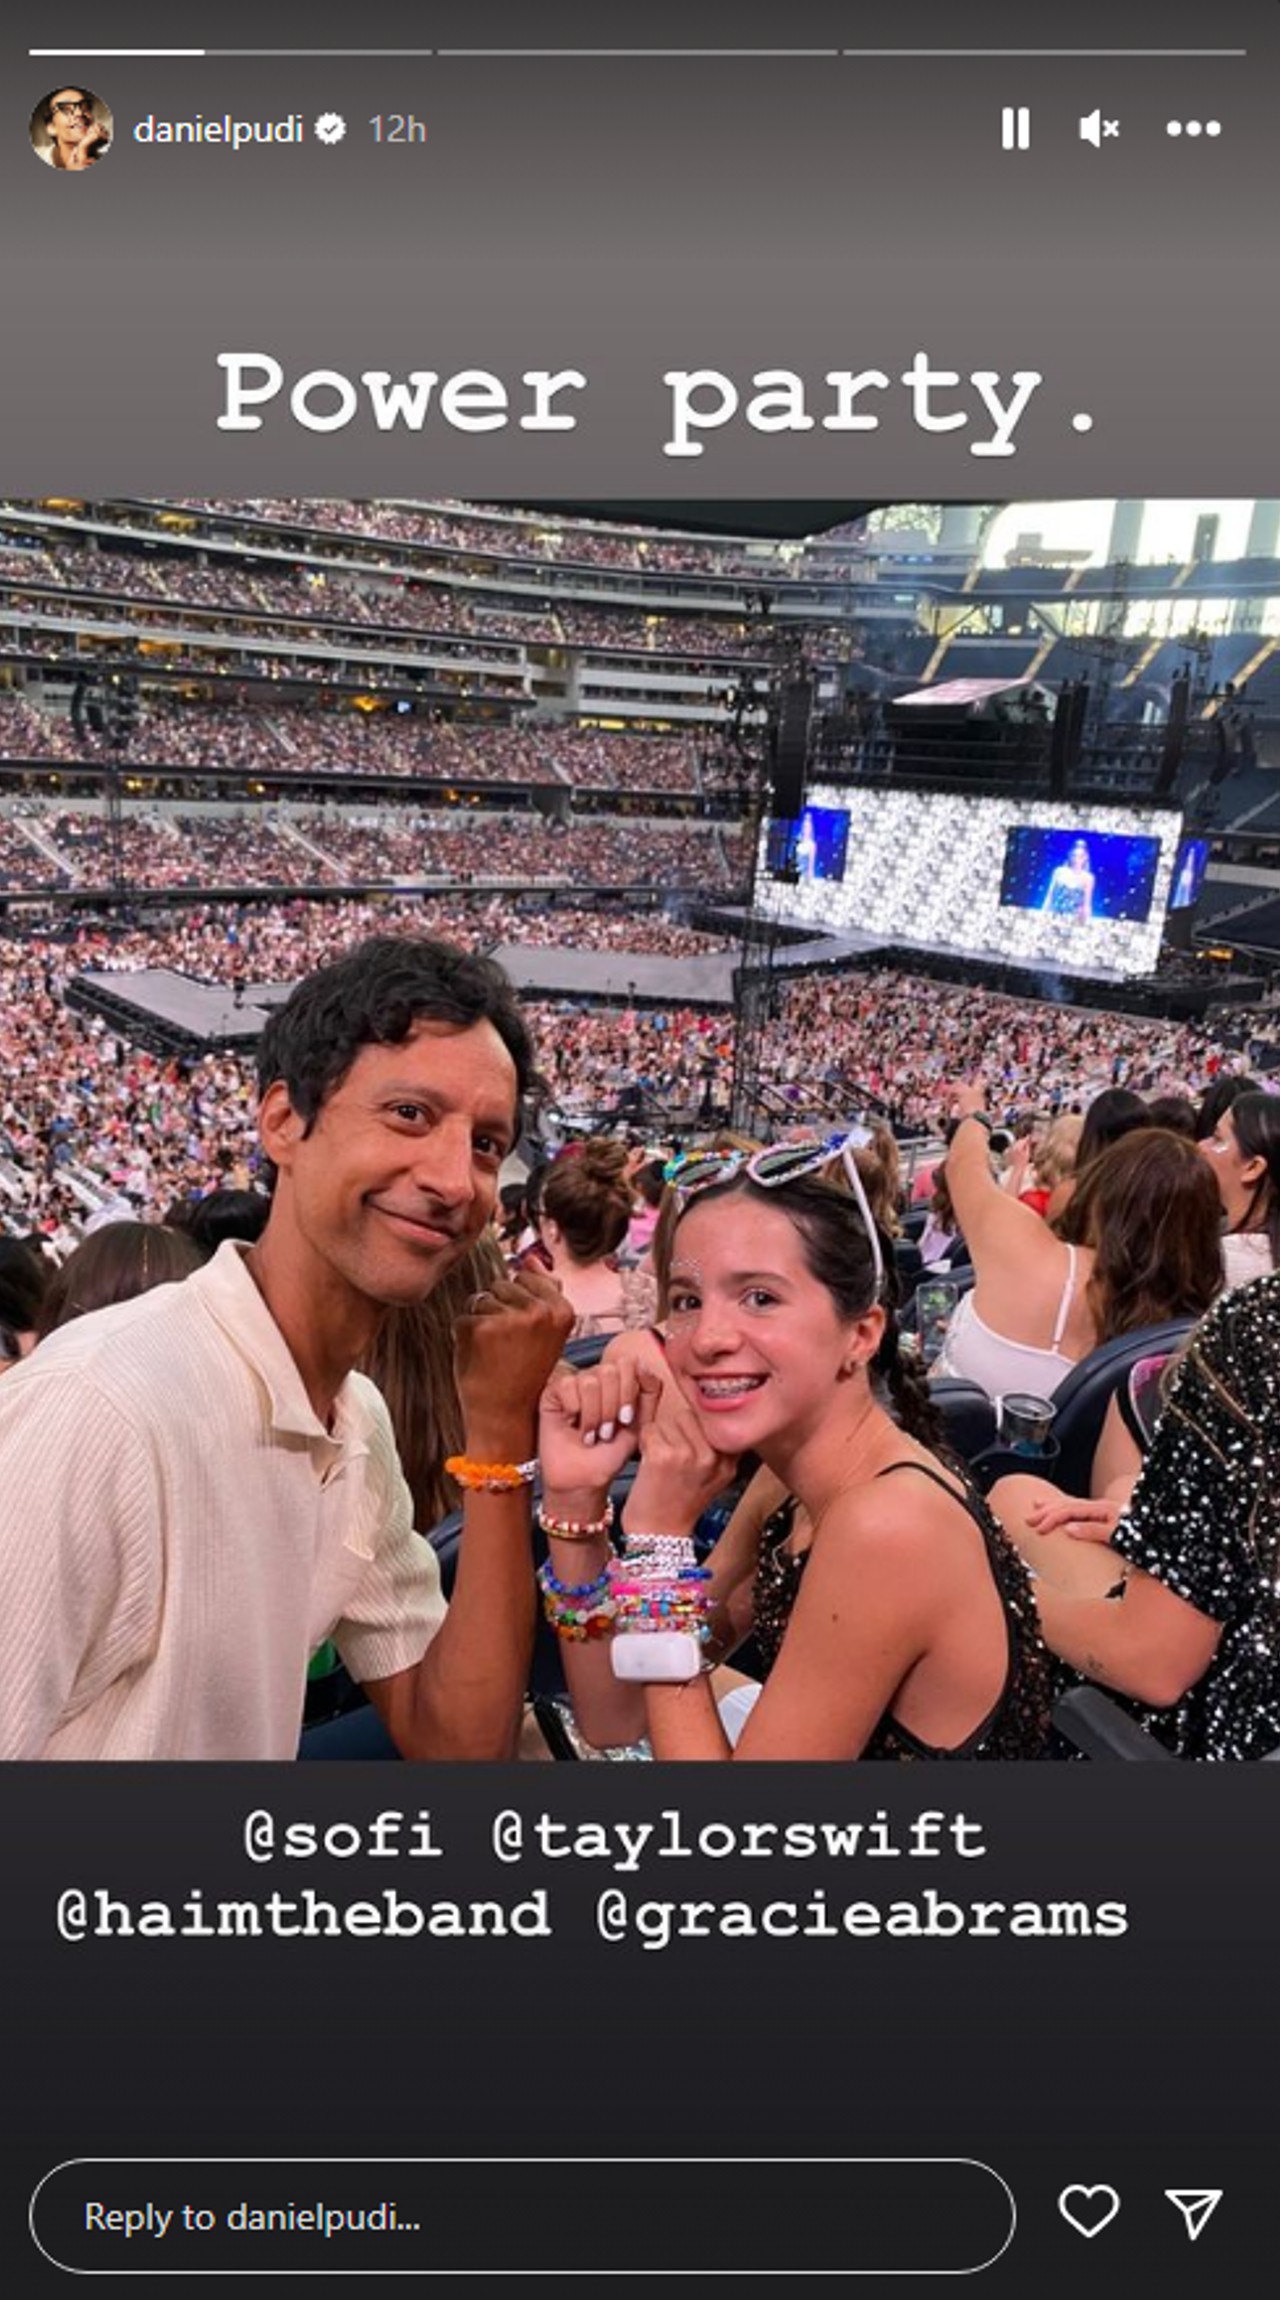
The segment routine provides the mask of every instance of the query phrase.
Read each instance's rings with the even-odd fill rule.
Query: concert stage
[[[239,1000],[227,986],[202,984],[170,969],[146,969],[135,971],[86,972],[75,977],[68,986],[65,1002],[77,1011],[99,1017],[122,1038],[161,1055],[194,1059],[212,1051],[229,1049],[251,1055],[271,1007],[287,996],[291,985],[246,985]]]
[[[840,972],[873,965],[979,986],[1026,999],[1198,1021],[1214,1006],[1257,1003],[1266,985],[1252,977],[1191,980],[1086,976],[1041,968],[1013,967],[1007,959],[847,934],[784,940],[767,932],[748,946],[747,978],[758,985],[763,975],[780,987],[790,975],[822,968]],[[67,1004],[102,1021],[128,1042],[168,1057],[194,1059],[226,1049],[251,1057],[270,1010],[290,996],[292,982],[247,983],[238,999],[227,986],[202,984],[170,969],[92,972],[76,976],[67,990]],[[681,960],[615,951],[590,953],[509,943],[492,952],[523,998],[578,1000],[639,1007],[731,1009],[737,1005],[743,949]],[[726,910],[714,913],[716,925],[741,934],[745,914]]]

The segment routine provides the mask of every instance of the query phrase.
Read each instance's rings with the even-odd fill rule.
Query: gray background
[[[1267,0],[1212,9],[1074,6],[1066,28],[1025,7],[914,8],[906,21],[857,5],[744,12],[655,6],[622,14],[564,7],[391,9],[94,8],[69,0],[55,12],[60,60],[29,59],[36,10],[6,48],[9,134],[0,141],[7,315],[0,484],[17,492],[96,489],[610,495],[1271,493],[1276,323],[1273,169],[1278,6]],[[668,458],[664,368],[716,365],[744,383],[758,367],[793,367],[812,384],[811,413],[828,413],[827,368],[881,366],[895,379],[919,348],[941,366],[1044,372],[1010,458],[974,458],[965,432],[928,436],[913,423],[905,392],[878,394],[875,434],[714,432],[699,459]],[[525,367],[579,366],[591,381],[571,434],[379,432],[365,420],[327,436],[301,431],[277,401],[260,433],[220,434],[218,350],[270,350],[288,370],[486,366],[515,382]],[[443,57],[452,45],[900,46],[925,45],[1246,48],[1245,58],[1111,58]],[[81,79],[113,104],[116,147],[83,178],[39,167],[25,139],[30,108],[50,87]],[[303,111],[309,137],[302,149],[144,148],[130,139],[136,118],[224,111],[265,119]],[[421,58],[107,60],[74,49],[151,38],[222,46],[432,46]],[[426,146],[374,147],[369,115],[401,109],[426,121]],[[1004,154],[998,130],[1003,103],[1031,104],[1032,150]],[[1121,137],[1096,149],[1078,138],[1078,117],[1096,106],[1121,120]],[[317,110],[343,111],[350,133],[335,150],[311,140]],[[1219,139],[1168,139],[1167,118],[1221,119]],[[1087,438],[1070,427],[1078,408],[1095,417]]]
[[[0,483],[19,494],[100,489],[672,496],[1275,493],[1274,8],[1154,10],[1074,6],[1070,44],[1251,45],[1245,62],[767,62],[37,63],[7,34]],[[606,1956],[577,1906],[599,1878],[564,1879],[568,1931],[552,1955],[367,1956],[344,1943],[226,1957],[186,1942],[64,1949],[51,1935],[52,1896],[71,1877],[131,1891],[237,1890],[228,1820],[253,1800],[314,1816],[432,1803],[457,1835],[443,1891],[477,1870],[483,1811],[501,1796],[587,1817],[677,1802],[691,1815],[895,1809],[944,1796],[939,1783],[841,1768],[682,1770],[576,1766],[521,1780],[256,1770],[7,1767],[0,1817],[12,1860],[0,1925],[8,1988],[0,2254],[31,2292],[66,2288],[29,2246],[25,2204],[36,2179],[68,2153],[521,2151],[554,2157],[548,2194],[571,2213],[580,2152],[924,2152],[970,2149],[1009,2173],[1023,2233],[983,2289],[1049,2292],[1056,2269],[1099,2294],[1239,2289],[1274,2233],[1276,1768],[999,1768],[948,1775],[946,1798],[990,1817],[1001,1852],[966,1889],[1125,1895],[1136,1917],[1125,1943],[880,1949],[827,1963],[798,1944]],[[983,461],[900,420],[870,436],[718,437],[700,460],[662,458],[664,366],[901,366],[921,346],[951,365],[1046,370],[1014,459]],[[588,422],[562,438],[216,432],[216,350],[259,345],[296,367],[582,365],[593,378]],[[127,141],[135,116],[242,110],[418,110],[428,147],[267,153],[143,152]],[[31,159],[25,121],[42,92],[83,75],[113,102],[119,148],[83,181],[52,175]],[[870,9],[808,7],[732,19],[738,43],[875,39]],[[1126,2195],[1117,2229],[1087,2251],[1056,2217],[1062,2183],[1111,2179]],[[359,12],[370,42],[475,40],[477,10]],[[124,46],[145,36],[147,11],[61,0],[59,31]],[[1224,2210],[1193,2255],[1160,2189],[1169,2182],[1224,2184]],[[726,38],[726,10],[644,9],[645,44]],[[910,33],[983,45],[1003,11],[915,8]],[[209,9],[210,38],[268,45],[284,11]],[[694,1863],[665,1890],[760,1890],[759,1872]],[[1195,110],[1224,120],[1218,144],[1170,145],[1163,120]],[[599,14],[544,8],[540,39],[600,39]],[[677,2054],[681,2079],[616,2047],[624,2020]],[[1033,104],[1033,151],[1000,153],[1001,103]],[[1097,103],[1122,116],[1122,140],[1092,151],[1075,125]],[[351,21],[330,8],[305,20],[315,46],[351,44]],[[1018,45],[1053,39],[1044,10],[1004,10]],[[197,38],[197,9],[153,14],[166,37]],[[1077,406],[1096,416],[1086,440],[1069,429]]]

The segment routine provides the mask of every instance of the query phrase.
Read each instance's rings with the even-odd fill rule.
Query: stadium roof
[[[899,704],[951,706],[981,704],[1003,695],[1033,689],[1050,699],[1052,691],[1029,676],[1011,679],[970,677],[953,679],[898,695],[894,700]]]
[[[653,526],[658,529],[700,530],[719,535],[801,540],[888,507],[885,499],[850,502],[718,499],[707,501],[684,500],[637,502],[628,501],[524,502],[522,508],[569,516]]]

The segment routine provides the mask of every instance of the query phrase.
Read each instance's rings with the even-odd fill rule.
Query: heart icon
[[[1085,2238],[1092,2238],[1108,2226],[1120,2210],[1120,2198],[1116,2190],[1108,2184],[1083,2185],[1073,2184],[1062,2191],[1058,2200],[1059,2211],[1072,2227]]]

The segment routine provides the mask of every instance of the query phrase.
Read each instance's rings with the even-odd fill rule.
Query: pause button
[[[1001,141],[1003,150],[1029,150],[1031,139],[1031,115],[1029,106],[1005,106],[1002,110],[1002,126]]]

